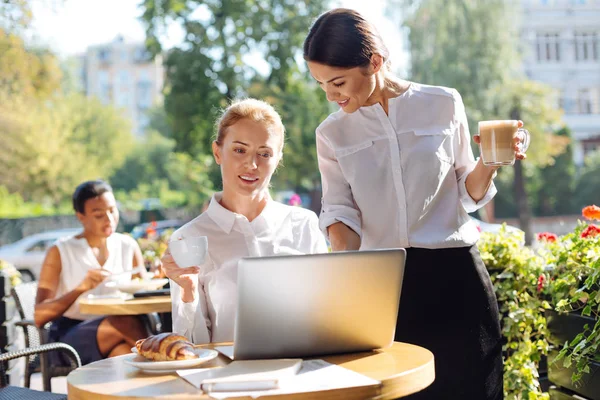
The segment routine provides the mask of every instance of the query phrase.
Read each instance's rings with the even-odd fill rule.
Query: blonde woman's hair
[[[215,141],[218,146],[222,146],[228,128],[232,126],[239,121],[243,119],[247,119],[264,124],[270,133],[279,135],[281,138],[280,152],[282,152],[284,143],[285,130],[280,116],[274,108],[269,104],[263,101],[251,98],[248,99],[234,100],[222,113],[216,124],[216,136]]]

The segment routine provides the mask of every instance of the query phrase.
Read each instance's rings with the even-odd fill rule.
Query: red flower
[[[584,218],[591,220],[600,220],[600,207],[599,207],[595,205],[591,205],[584,208],[583,207],[582,214]]]
[[[600,235],[600,228],[597,226],[592,224],[585,228],[585,229],[581,234],[581,238],[596,237],[594,236]]]
[[[538,233],[537,238],[538,241],[555,242],[557,241],[558,237],[556,234],[549,232],[540,232],[542,233]]]
[[[537,291],[540,292],[543,288],[545,280],[545,279],[544,275],[540,275],[538,279],[537,287]]]

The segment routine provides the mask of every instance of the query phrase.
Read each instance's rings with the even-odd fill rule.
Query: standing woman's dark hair
[[[305,60],[330,66],[343,68],[368,67],[374,54],[379,54],[383,59],[384,63],[385,85],[394,89],[399,89],[397,80],[390,71],[391,63],[389,59],[389,51],[376,28],[359,13],[351,9],[337,8],[324,13],[314,22],[304,42],[303,55]]]

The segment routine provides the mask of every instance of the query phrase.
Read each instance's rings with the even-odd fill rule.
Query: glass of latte
[[[480,150],[483,164],[489,166],[494,166],[513,165],[515,161],[515,151],[514,147],[515,143],[514,139],[522,134],[521,151],[526,151],[529,146],[530,140],[530,134],[526,129],[518,127],[518,120],[494,120],[492,121],[483,121],[479,122]]]

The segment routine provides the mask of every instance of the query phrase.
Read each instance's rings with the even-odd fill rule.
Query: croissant
[[[193,359],[197,357],[192,343],[188,341],[186,337],[173,333],[162,333],[157,335],[153,335],[145,339],[141,339],[136,342],[136,346],[138,353],[148,359],[156,361],[169,361]]]

